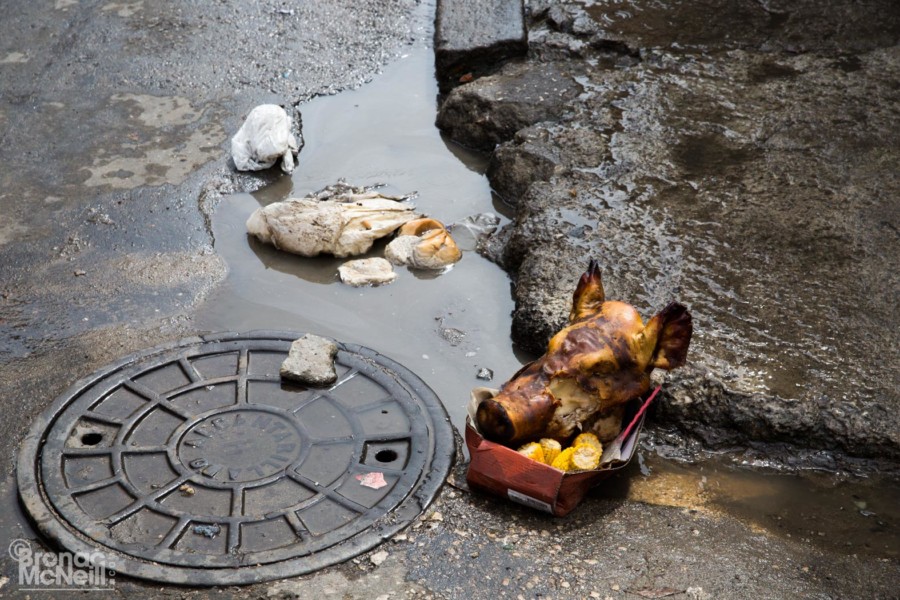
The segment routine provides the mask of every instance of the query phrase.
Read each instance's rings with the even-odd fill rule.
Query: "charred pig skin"
[[[621,419],[622,407],[628,401],[645,393],[650,387],[650,373],[653,368],[674,369],[685,364],[692,331],[691,315],[683,305],[673,302],[644,324],[636,309],[626,303],[606,300],[598,264],[592,260],[586,272],[581,276],[575,292],[568,325],[552,337],[544,355],[515,374],[494,398],[485,400],[477,407],[476,418],[479,429],[487,439],[512,446],[543,437],[565,442],[581,431],[594,430],[602,439],[609,438],[610,420]]]

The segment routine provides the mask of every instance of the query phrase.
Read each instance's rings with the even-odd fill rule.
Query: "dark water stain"
[[[752,67],[748,73],[750,81],[754,83],[764,83],[772,80],[783,79],[787,79],[795,76],[800,73],[789,66],[767,61]]]
[[[870,0],[848,3],[837,0],[813,0],[760,2],[755,0],[699,0],[695,1],[625,0],[614,2],[592,3],[585,7],[587,11],[606,31],[628,38],[632,45],[657,47],[692,48],[712,51],[739,48],[783,51],[793,53],[811,51],[837,52],[842,50],[861,52],[896,44],[900,33],[900,6],[893,0]]]
[[[850,73],[858,71],[862,68],[863,64],[861,60],[858,56],[850,55],[846,55],[838,58],[834,63],[835,67],[846,73]]]
[[[758,157],[759,153],[753,149],[732,146],[721,136],[711,134],[685,135],[672,151],[673,159],[687,176],[714,176],[733,175],[738,173],[744,164]]]

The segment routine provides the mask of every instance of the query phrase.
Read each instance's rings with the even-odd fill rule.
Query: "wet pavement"
[[[27,43],[17,35],[1,36],[0,67],[4,80],[0,119],[4,134],[3,206],[0,323],[0,390],[20,418],[2,421],[2,449],[9,463],[0,487],[2,541],[39,539],[17,505],[12,463],[27,426],[69,383],[125,354],[201,331],[267,328],[306,330],[377,348],[415,371],[440,395],[457,426],[479,367],[492,368],[498,384],[531,355],[516,348],[509,336],[514,299],[504,272],[472,250],[450,271],[434,279],[401,268],[399,280],[386,287],[357,290],[336,283],[337,260],[286,256],[246,238],[243,222],[255,207],[317,189],[343,176],[355,184],[387,183],[391,192],[419,191],[416,206],[447,223],[477,212],[515,213],[492,196],[484,173],[489,158],[447,143],[433,126],[437,87],[430,69],[431,6],[393,5],[396,15],[364,3],[350,11],[329,3],[315,12],[301,5],[257,4],[257,13],[238,4],[164,10],[142,3],[85,5],[61,2],[56,12],[20,17],[42,32]],[[463,491],[459,469],[423,518],[375,551],[314,575],[244,588],[195,589],[143,583],[119,577],[113,592],[86,593],[82,597],[425,598],[560,598],[895,597],[898,562],[897,480],[847,471],[796,472],[768,459],[765,450],[732,452],[717,458],[698,451],[696,463],[657,458],[655,453],[684,458],[682,437],[659,429],[627,474],[591,495],[568,519],[556,519]],[[228,139],[250,107],[262,101],[298,102],[317,92],[354,87],[384,64],[388,64],[369,86],[301,104],[306,142],[295,176],[232,176],[225,159]],[[15,562],[4,554],[0,567],[0,594],[23,598]],[[698,141],[680,164],[714,165],[721,155]],[[242,30],[245,19],[275,27],[277,34],[246,34],[234,45],[222,40]],[[204,56],[183,70],[170,68],[177,56]],[[140,48],[160,61],[145,68]],[[68,592],[41,592],[42,597],[67,597]],[[0,25],[4,32],[20,22],[12,19]],[[59,109],[53,126],[44,118]]]

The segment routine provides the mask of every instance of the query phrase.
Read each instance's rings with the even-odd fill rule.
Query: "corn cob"
[[[548,438],[544,438],[539,441],[539,443],[543,451],[544,462],[549,465],[552,465],[554,461],[561,451],[561,446],[559,442],[553,439]]]
[[[536,442],[532,442],[522,446],[518,450],[519,453],[529,458],[538,462],[545,463],[545,458],[540,444]]]
[[[599,465],[601,454],[595,446],[586,443],[576,446],[571,457],[572,470],[589,470],[596,469]]]
[[[592,446],[596,449],[598,453],[602,455],[603,449],[600,441],[594,433],[586,432],[578,435],[571,444],[572,447],[576,447],[585,444]]]
[[[551,466],[562,471],[567,471],[571,470],[571,458],[576,449],[573,448],[568,448],[561,451],[559,455],[556,457]]]

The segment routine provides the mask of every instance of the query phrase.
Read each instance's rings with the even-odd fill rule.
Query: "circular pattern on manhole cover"
[[[297,334],[284,332],[255,332],[195,338],[128,357],[75,384],[38,419],[23,444],[18,467],[20,496],[41,531],[66,550],[96,556],[98,551],[122,573],[140,578],[197,585],[248,583],[306,573],[365,552],[409,524],[429,504],[447,476],[454,452],[453,432],[439,399],[417,376],[398,364],[364,347],[340,344],[336,360],[338,382],[325,390],[282,382],[278,370]]]

